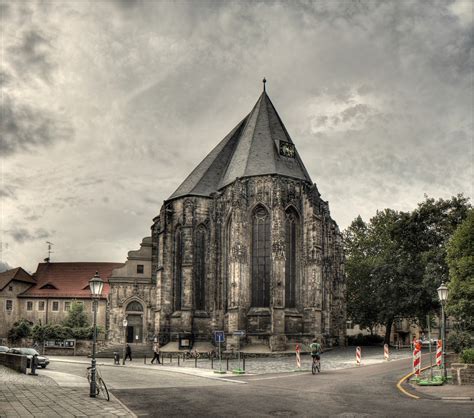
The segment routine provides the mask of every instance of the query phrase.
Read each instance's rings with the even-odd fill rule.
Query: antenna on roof
[[[266,92],[266,83],[267,81],[265,77],[264,77],[262,81],[263,83],[263,91]]]
[[[47,241],[46,243],[48,244],[48,257],[43,260],[48,263],[50,262],[50,258],[51,254],[52,253],[51,248],[54,244],[51,242]]]

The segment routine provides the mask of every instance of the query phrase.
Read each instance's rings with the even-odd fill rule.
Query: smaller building
[[[108,282],[112,272],[116,268],[123,266],[123,263],[92,262],[47,262],[38,264],[37,270],[32,276],[21,268],[17,268],[0,274],[0,298],[4,299],[0,319],[0,338],[5,338],[15,322],[24,318],[34,323],[51,324],[57,324],[66,319],[73,302],[82,303],[91,323],[93,313],[89,282],[97,271],[104,282],[104,288],[98,305],[97,324],[105,329],[108,329],[108,299],[110,287]]]
[[[12,327],[13,325],[21,316],[22,307],[18,298],[19,295],[23,293],[32,286],[36,284],[35,279],[21,267],[18,267],[13,269],[0,273],[0,338],[2,339],[7,337],[8,332]]]

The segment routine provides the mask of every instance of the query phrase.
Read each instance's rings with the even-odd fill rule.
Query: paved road
[[[458,402],[436,401],[423,399],[417,400],[409,398],[399,392],[396,385],[401,376],[410,370],[410,360],[401,360],[388,363],[349,369],[324,371],[316,376],[306,373],[289,373],[277,375],[234,377],[233,381],[239,379],[244,384],[217,382],[199,378],[193,386],[184,387],[180,386],[148,389],[122,389],[112,391],[118,398],[139,416],[197,416],[201,417],[246,416],[258,417],[275,416],[341,416],[345,417],[368,416],[443,416],[474,417],[474,404],[470,402]]]

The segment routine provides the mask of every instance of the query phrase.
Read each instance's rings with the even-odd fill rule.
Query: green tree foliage
[[[88,326],[89,324],[87,316],[84,311],[84,307],[82,303],[72,302],[67,318],[63,321],[63,325],[67,327],[74,328],[83,328]]]
[[[371,329],[377,324],[386,325],[385,343],[388,344],[393,320],[398,317],[424,319],[429,312],[439,308],[439,303],[436,290],[442,281],[447,279],[446,244],[456,228],[466,217],[470,207],[466,198],[460,195],[447,200],[426,198],[413,212],[399,212],[389,209],[378,212],[367,224],[358,216],[344,233],[346,256],[347,292],[348,296],[347,303],[348,315],[353,321]]]
[[[8,339],[13,342],[17,342],[23,338],[30,336],[32,323],[29,321],[25,319],[20,319],[20,320],[14,323],[12,328],[9,330],[8,335]]]
[[[470,210],[466,219],[456,230],[450,240],[447,247],[447,263],[449,267],[449,294],[447,310],[449,314],[457,318],[464,326],[467,330],[474,331],[474,210]]]

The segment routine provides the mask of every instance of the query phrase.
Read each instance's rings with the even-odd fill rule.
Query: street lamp
[[[123,360],[122,365],[125,365],[126,346],[126,328],[128,324],[128,322],[126,318],[123,319],[124,337],[123,354]]]
[[[100,277],[98,272],[96,272],[93,278],[89,281],[89,285],[93,302],[93,350],[91,364],[91,372],[90,393],[90,397],[96,397],[97,392],[96,389],[96,337],[96,326],[97,316],[98,300],[101,296],[104,283]]]
[[[439,299],[441,303],[441,308],[442,316],[441,320],[442,324],[442,341],[443,359],[444,379],[447,379],[446,356],[446,326],[445,309],[444,311],[445,304],[448,298],[448,289],[444,282],[443,282],[437,290]]]

